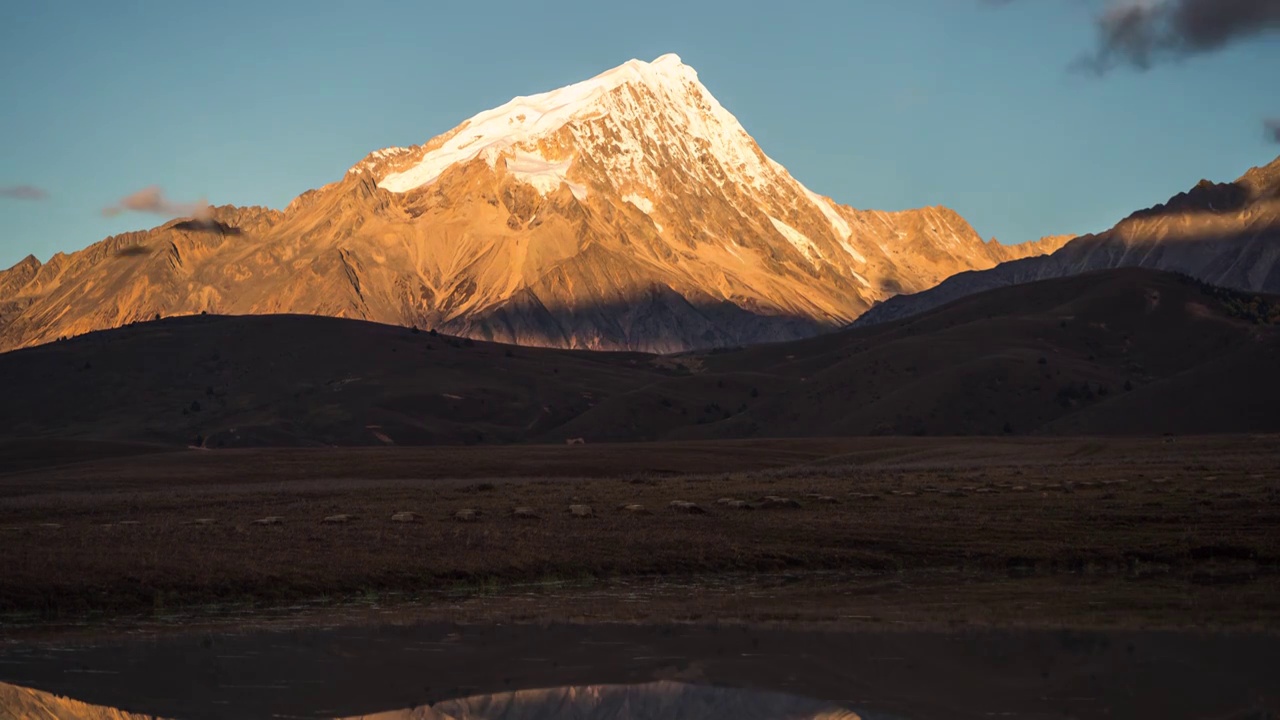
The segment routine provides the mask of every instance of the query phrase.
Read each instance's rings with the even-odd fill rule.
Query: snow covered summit
[[[663,165],[714,158],[721,167],[720,181],[731,180],[762,188],[781,169],[766,159],[735,117],[722,107],[699,80],[696,71],[674,54],[666,54],[649,63],[634,59],[590,79],[538,95],[518,97],[497,108],[478,114],[427,145],[416,165],[382,176],[377,185],[392,192],[405,192],[435,182],[446,169],[481,157],[492,167],[505,158],[508,170],[546,193],[566,182],[581,197],[587,190],[573,180],[575,156],[586,148],[608,149],[607,169],[612,179],[653,188]],[[551,140],[567,128],[573,139],[569,146]],[[672,156],[652,152],[654,142],[661,142]],[[662,125],[669,131],[654,135]]]

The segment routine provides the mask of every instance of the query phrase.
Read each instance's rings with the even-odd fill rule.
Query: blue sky
[[[1142,72],[1123,68],[1100,78],[1068,71],[1068,65],[1094,44],[1095,6],[1083,1],[1042,0],[996,5],[980,0],[834,0],[829,2],[569,1],[546,4],[490,0],[486,3],[278,1],[245,2],[9,0],[0,15],[0,186],[32,185],[49,191],[47,200],[0,198],[0,268],[31,253],[45,261],[53,252],[78,250],[111,234],[158,225],[164,218],[130,212],[104,218],[101,209],[146,186],[161,185],[174,200],[284,207],[296,194],[332,181],[372,149],[423,142],[473,114],[511,99],[581,80],[625,61],[676,51],[771,156],[811,188],[857,208],[895,209],[943,203],[961,212],[982,235],[1013,243],[1048,234],[1102,230],[1132,210],[1163,200],[1204,177],[1225,181],[1275,157],[1280,147],[1264,138],[1262,118],[1280,114],[1280,46],[1267,36]]]

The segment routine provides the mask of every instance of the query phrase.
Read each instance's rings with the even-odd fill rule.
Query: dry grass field
[[[9,631],[61,621],[263,609],[306,603],[319,608],[398,604],[419,613],[484,618],[696,619],[701,617],[824,621],[849,617],[896,622],[1279,627],[1280,593],[1280,444],[1274,436],[1132,439],[896,438],[512,447],[184,451],[87,460],[0,474],[0,608]],[[570,513],[574,505],[590,506],[587,518]]]

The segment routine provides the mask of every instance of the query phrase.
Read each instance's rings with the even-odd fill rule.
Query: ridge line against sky
[[[1082,0],[908,0],[892,4],[852,0],[790,4],[658,1],[621,10],[573,0],[534,14],[501,0],[483,9],[376,0],[359,6],[336,2],[258,4],[231,0],[217,6],[180,2],[165,5],[19,2],[0,31],[0,94],[14,102],[0,118],[0,268],[27,256],[76,251],[111,234],[157,225],[157,216],[190,210],[188,199],[283,208],[295,195],[334,180],[372,149],[422,143],[476,113],[511,99],[583,80],[627,60],[678,52],[769,154],[811,189],[854,207],[890,210],[940,204],[959,210],[981,234],[1014,243],[1050,234],[1100,231],[1135,209],[1160,202],[1204,177],[1226,182],[1276,156],[1280,102],[1270,91],[1279,62],[1280,2],[1273,0],[1147,0],[1110,3]],[[1093,57],[1104,78],[1069,70],[1080,57]],[[1240,16],[1203,15],[1211,2]]]

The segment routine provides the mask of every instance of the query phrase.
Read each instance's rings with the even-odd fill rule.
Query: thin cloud
[[[1098,47],[1077,62],[1077,67],[1101,74],[1125,65],[1145,71],[1159,63],[1218,51],[1238,42],[1280,33],[1280,0],[1118,0],[1097,18]]]
[[[47,199],[49,195],[48,192],[41,188],[29,185],[14,185],[10,186],[0,186],[0,197],[17,200],[40,201]]]
[[[148,213],[168,217],[190,217],[203,218],[209,216],[209,205],[205,202],[176,202],[166,198],[162,189],[158,186],[151,186],[128,195],[112,206],[106,208],[101,212],[108,217],[113,217],[127,211]]]

